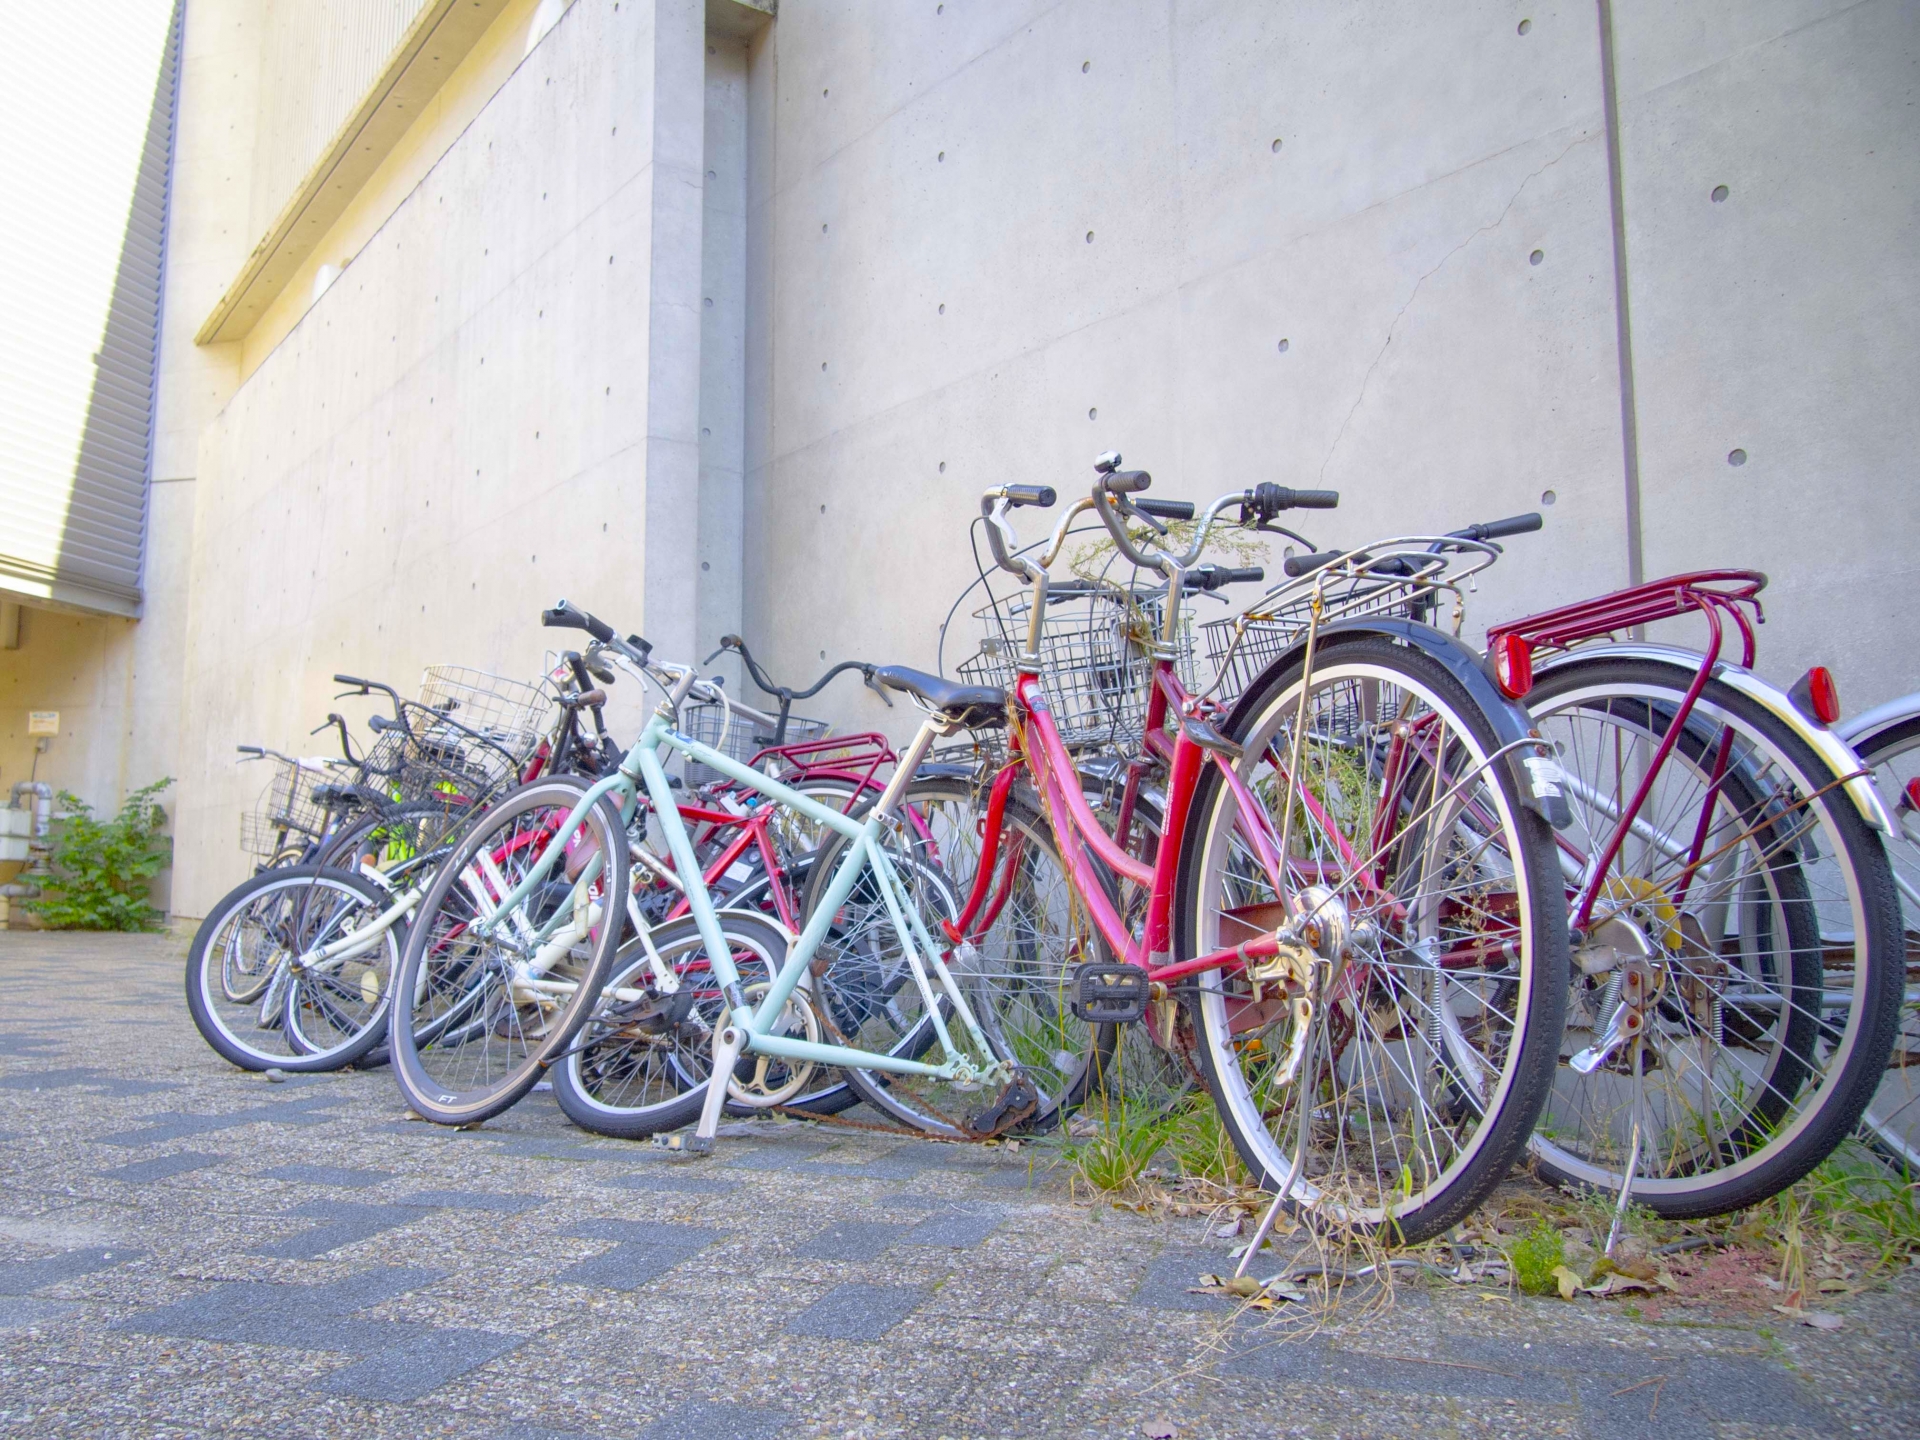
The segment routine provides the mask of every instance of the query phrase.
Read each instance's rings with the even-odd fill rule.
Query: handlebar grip
[[[1116,471],[1106,474],[1100,483],[1105,492],[1113,495],[1136,493],[1147,490],[1151,483],[1151,476],[1149,472],[1142,470]]]
[[[604,690],[595,688],[562,696],[562,703],[572,708],[593,708],[606,705],[608,698]]]
[[[1265,580],[1264,568],[1258,567],[1235,568],[1208,564],[1190,572],[1188,579],[1189,588],[1210,592],[1238,583],[1256,583]]]
[[[375,714],[368,719],[369,728],[377,732],[383,732],[390,729],[405,729],[401,723],[381,715]]]
[[[372,688],[376,683],[355,676],[344,674],[335,674],[332,678],[334,682],[339,684],[358,687],[364,690]]]
[[[1284,495],[1289,497],[1287,505],[1282,508],[1321,509],[1330,509],[1337,508],[1339,501],[1339,492],[1331,490],[1296,490],[1288,491],[1282,486]]]
[[[1196,506],[1191,502],[1156,499],[1142,499],[1130,503],[1139,511],[1163,520],[1186,521],[1194,518]]]
[[[1057,502],[1057,492],[1052,486],[1021,485],[1003,486],[1006,500],[1010,507],[1031,506],[1044,509],[1052,507]]]
[[[238,745],[237,749],[238,753],[260,757],[264,757],[265,752],[263,747],[252,745]]]
[[[1338,559],[1341,552],[1330,551],[1287,557],[1283,563],[1284,574],[1297,579],[1329,564]]]
[[[615,636],[612,627],[588,613],[578,610],[563,599],[555,607],[542,611],[542,625],[556,628],[574,628],[586,631],[597,641],[608,644]]]
[[[1503,519],[1469,526],[1466,530],[1454,533],[1459,538],[1481,541],[1501,538],[1538,531],[1543,528],[1543,517],[1537,512],[1529,512]]]

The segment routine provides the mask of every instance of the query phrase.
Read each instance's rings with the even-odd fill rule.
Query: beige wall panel
[[[258,783],[235,770],[232,745],[249,740],[290,748],[318,747],[304,735],[334,703],[327,676],[342,669],[412,687],[425,663],[470,663],[531,679],[546,648],[569,638],[537,625],[541,607],[564,595],[631,629],[649,629],[649,579],[691,594],[692,546],[667,562],[676,574],[648,577],[656,430],[649,393],[697,407],[697,370],[679,399],[664,385],[650,392],[660,298],[655,273],[690,269],[678,307],[698,327],[700,51],[697,10],[691,5],[576,4],[366,247],[352,266],[246,383],[201,447],[181,767],[192,780],[183,817],[178,910],[198,914],[245,871],[235,847],[238,812]],[[665,106],[694,128],[691,166],[683,139],[670,146],[670,180],[657,172],[655,110]],[[693,196],[691,233],[662,237],[661,190]],[[664,440],[693,452],[693,411]],[[656,52],[655,16],[667,32],[671,65]]]

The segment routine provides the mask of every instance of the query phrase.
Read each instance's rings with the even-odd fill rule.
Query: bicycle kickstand
[[[689,1136],[681,1132],[654,1136],[654,1143],[661,1148],[696,1156],[710,1155],[714,1147],[718,1124],[724,1109],[729,1082],[746,1040],[745,1032],[734,1024],[729,1024],[715,1037],[712,1068],[700,1118],[693,1134]]]

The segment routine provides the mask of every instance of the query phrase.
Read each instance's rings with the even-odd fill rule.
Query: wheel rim
[[[1858,1044],[1864,1017],[1866,915],[1852,868],[1839,865],[1829,804],[1850,802],[1832,793],[1811,802],[1815,843],[1825,860],[1802,865],[1784,844],[1793,827],[1765,812],[1777,785],[1806,796],[1821,787],[1755,724],[1702,696],[1685,739],[1668,758],[1593,912],[1615,914],[1642,934],[1660,987],[1638,1063],[1622,1057],[1583,1077],[1563,1064],[1531,1148],[1548,1167],[1579,1183],[1615,1191],[1624,1184],[1636,1112],[1642,1141],[1632,1191],[1652,1203],[1738,1182],[1771,1162],[1812,1126]],[[1673,687],[1609,680],[1575,687],[1536,703],[1533,711],[1566,773],[1574,823],[1558,837],[1564,875],[1605,844],[1625,794],[1637,787],[1673,713],[1678,694]],[[1592,1044],[1611,1016],[1610,975],[1584,973],[1610,959],[1595,941],[1576,956],[1563,1058]],[[1733,731],[1736,767],[1717,793],[1702,856],[1711,858],[1686,886],[1684,909],[1676,904],[1723,729]],[[1851,936],[1845,946],[1822,945],[1822,933]]]
[[[1289,1201],[1339,1221],[1370,1227],[1433,1203],[1468,1170],[1496,1131],[1520,1061],[1516,1017],[1531,1013],[1536,938],[1517,822],[1506,795],[1484,770],[1487,751],[1434,691],[1399,668],[1338,658],[1317,666],[1308,698],[1288,856],[1295,882],[1324,884],[1343,907],[1356,938],[1302,1042],[1297,1017],[1265,987],[1257,998],[1245,972],[1221,972],[1200,986],[1201,1041],[1220,1099],[1236,1117],[1251,1166],[1271,1185],[1284,1184],[1301,1158]],[[1201,844],[1196,954],[1224,948],[1272,926],[1273,896],[1223,788]],[[1282,800],[1302,689],[1297,679],[1264,706],[1246,728],[1242,776],[1270,811]],[[1299,1081],[1285,1085],[1288,1052],[1300,1043]],[[1382,794],[1390,786],[1400,802],[1383,812]]]

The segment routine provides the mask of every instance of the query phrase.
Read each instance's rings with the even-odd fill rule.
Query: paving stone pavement
[[[1831,1437],[1920,1434],[1919,1278],[1854,1303],[1837,1334],[1788,1325],[1640,1323],[1619,1309],[1405,1288],[1385,1316],[1336,1319],[1311,1338],[1280,1343],[1272,1326],[1232,1322],[1220,1300],[1188,1293],[1198,1275],[1226,1263],[1197,1221],[1155,1221],[1075,1201],[1041,1145],[1014,1154],[778,1121],[734,1124],[713,1160],[684,1162],[573,1130],[543,1093],[474,1133],[410,1123],[385,1070],[269,1081],[231,1070],[198,1040],[180,994],[185,945],[178,938],[0,934],[0,1434],[40,1437],[465,1437],[510,1440],[798,1440],[802,1437],[991,1436],[1309,1436]]]

